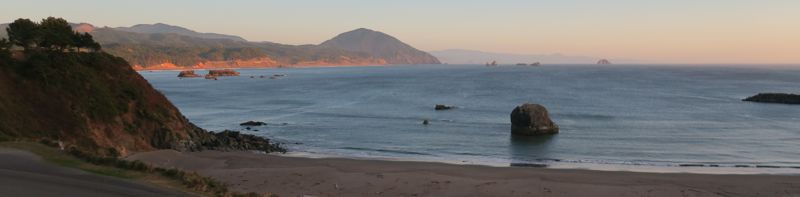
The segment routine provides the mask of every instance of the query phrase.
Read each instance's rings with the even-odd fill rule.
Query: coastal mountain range
[[[75,31],[90,33],[102,46],[104,51],[127,60],[136,70],[193,69],[222,68],[247,68],[313,66],[409,64],[436,64],[440,62],[435,57],[425,52],[418,50],[394,37],[384,33],[363,28],[343,33],[318,45],[291,45],[269,42],[252,42],[238,36],[213,33],[202,33],[185,28],[161,23],[136,25],[129,27],[99,27],[86,23],[73,23],[72,26]],[[0,29],[5,29],[9,24],[0,24]],[[3,30],[0,37],[8,37]]]
[[[129,27],[121,27],[115,28],[116,30],[130,32],[149,34],[158,33],[172,33],[187,36],[200,38],[215,39],[226,39],[243,42],[248,42],[243,38],[238,36],[213,33],[202,33],[191,30],[183,27],[170,25],[162,23],[158,23],[154,24],[140,24]]]

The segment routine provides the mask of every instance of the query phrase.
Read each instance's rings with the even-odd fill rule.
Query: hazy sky
[[[147,0],[125,1],[101,0],[3,0],[0,9],[0,21],[9,22],[17,18],[30,18],[38,20],[47,16],[63,17],[72,22],[87,22],[100,26],[128,26],[136,24],[161,22],[185,27],[202,32],[212,32],[239,35],[251,41],[269,41],[291,44],[317,44],[340,33],[361,27],[370,28],[390,34],[422,50],[463,49],[528,54],[541,54],[558,53],[620,59],[637,59],[652,63],[800,63],[800,0],[543,0],[490,0],[480,1],[458,0],[299,0],[272,1],[224,0],[213,1],[195,0]]]

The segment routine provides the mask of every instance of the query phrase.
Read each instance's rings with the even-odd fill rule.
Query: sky
[[[495,52],[523,54],[560,54],[636,60],[644,63],[707,64],[722,63],[745,64],[800,64],[800,1],[796,0],[493,0],[288,0],[281,1],[263,0],[139,0],[135,1],[95,0],[4,0],[0,9],[0,23],[10,22],[17,18],[40,19],[49,16],[62,17],[72,22],[85,22],[100,26],[129,26],[137,24],[166,23],[199,31],[238,35],[252,41],[268,41],[289,44],[318,44],[340,33],[363,27],[387,33],[421,50],[466,49]]]

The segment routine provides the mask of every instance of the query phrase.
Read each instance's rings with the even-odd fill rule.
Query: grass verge
[[[53,145],[47,142],[40,143],[20,141],[7,141],[5,142],[0,142],[0,147],[27,151],[35,154],[41,157],[46,161],[59,166],[78,169],[92,173],[102,175],[144,182],[153,185],[179,191],[198,196],[250,197],[265,196],[257,193],[238,193],[229,191],[227,185],[208,177],[202,176],[194,172],[187,172],[176,169],[169,169],[154,167],[139,161],[130,161],[109,157],[98,157],[75,150],[64,151],[48,145]]]

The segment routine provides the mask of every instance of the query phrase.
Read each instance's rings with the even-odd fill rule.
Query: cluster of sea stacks
[[[217,80],[217,77],[232,76],[238,76],[241,74],[240,73],[234,70],[230,69],[223,69],[221,70],[210,70],[207,72],[209,73],[204,76],[206,79],[210,79]],[[181,71],[178,75],[179,78],[190,78],[203,77],[202,75],[196,74],[194,70],[184,70],[186,71]]]

